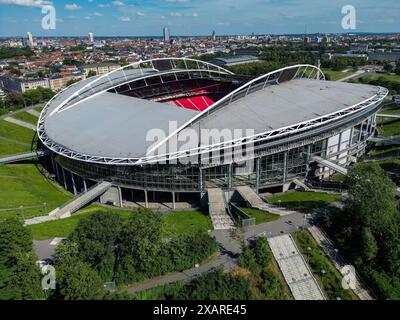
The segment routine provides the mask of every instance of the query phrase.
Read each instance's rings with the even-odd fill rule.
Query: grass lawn
[[[367,73],[361,76],[364,78],[368,79],[368,81],[377,80],[377,79],[382,77],[389,81],[396,82],[400,83],[400,76],[398,75],[394,75],[386,73],[379,74],[373,73]]]
[[[351,71],[344,71],[346,72],[340,71],[334,71],[330,69],[326,68],[322,68],[321,70],[322,70],[324,74],[330,77],[330,80],[335,81],[344,78],[353,74],[355,72]]]
[[[382,109],[381,110],[378,114],[384,114],[399,115],[400,113],[400,108],[396,106],[397,107],[389,107]],[[383,119],[385,119],[384,117]]]
[[[246,214],[255,219],[256,224],[257,224],[274,221],[280,218],[278,217],[280,216],[272,214],[266,211],[260,210],[255,208],[239,207],[240,209],[246,213]]]
[[[18,112],[20,113],[13,114],[12,117],[16,119],[18,119],[31,124],[36,125],[38,120],[39,119],[35,116],[27,112]]]
[[[43,110],[44,106],[39,106],[34,108],[37,112],[41,112]]]
[[[399,135],[400,133],[400,119],[381,118],[378,122],[378,133],[384,136],[392,136]]]
[[[26,163],[22,164],[0,165],[0,209],[5,209],[33,206],[38,206],[38,208],[26,209],[16,209],[8,211],[0,211],[0,218],[13,217],[23,214],[23,218],[28,218],[47,214],[43,203],[47,203],[47,209],[49,211],[69,200],[70,196],[60,188],[45,178],[39,171],[35,164],[31,163]]]
[[[341,282],[343,277],[333,265],[329,259],[321,249],[308,231],[298,231],[292,234],[300,251],[308,263],[315,277],[328,299],[335,300],[339,297],[343,300],[358,300],[358,298],[353,291],[343,289]],[[322,270],[326,272],[322,277]],[[309,247],[312,250],[308,250]]]
[[[171,236],[177,236],[187,234],[192,234],[198,232],[205,232],[212,229],[212,224],[210,218],[205,214],[200,211],[174,211],[165,216],[166,227]]]
[[[334,174],[328,178],[329,181],[338,182],[344,182],[346,177],[345,175],[338,173],[336,173]]]
[[[389,145],[377,145],[379,146],[375,146],[368,154],[372,156],[390,156],[399,152],[400,152],[400,147],[396,147]]]
[[[90,215],[96,212],[108,212],[110,211],[120,216],[124,220],[128,219],[128,217],[134,212],[129,210],[120,210],[116,209],[112,210],[99,206],[95,205],[91,205],[87,207],[82,209],[75,213],[70,217],[65,219],[50,221],[39,224],[28,226],[32,233],[35,240],[43,240],[56,237],[68,237],[72,232],[75,228],[80,220],[81,219]]]
[[[35,134],[34,131],[8,122],[0,119],[0,157],[23,152],[30,151],[33,138]]]
[[[274,196],[268,199],[269,202],[274,204],[279,205],[279,203],[284,207],[291,209],[296,210],[303,212],[308,212],[313,210],[327,205],[331,203],[342,199],[340,195],[323,193],[315,192],[289,192],[281,195]]]
[[[74,213],[71,217],[64,219],[46,222],[40,224],[32,225],[28,227],[32,232],[34,240],[43,240],[56,237],[68,237],[77,225],[80,219],[96,212],[111,212],[120,216],[122,220],[128,219],[130,215],[134,214],[134,210],[111,209],[93,204]],[[202,231],[205,232],[212,228],[211,222],[209,217],[198,211],[176,211],[164,216],[167,232],[171,236],[177,236],[186,234],[190,234]]]

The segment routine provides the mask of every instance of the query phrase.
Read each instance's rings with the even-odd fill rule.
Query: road
[[[345,82],[353,78],[359,77],[365,73],[365,72],[366,71],[360,70],[351,75],[340,79],[336,81],[341,82]]]

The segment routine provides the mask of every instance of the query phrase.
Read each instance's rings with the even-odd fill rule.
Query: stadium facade
[[[217,187],[228,191],[245,184],[258,191],[279,186],[286,188],[295,180],[313,179],[334,173],[330,168],[316,163],[315,156],[345,168],[365,154],[368,138],[373,135],[376,127],[376,114],[388,90],[382,87],[331,81],[326,81],[322,71],[313,65],[296,65],[280,69],[258,77],[238,75],[216,65],[191,59],[166,58],[134,63],[106,74],[75,83],[56,95],[42,111],[38,124],[38,134],[43,148],[52,151],[47,164],[60,183],[73,192],[80,193],[100,181],[110,181],[119,193],[119,203],[146,200],[162,201],[163,196],[173,193],[174,200],[197,198],[209,188]]]

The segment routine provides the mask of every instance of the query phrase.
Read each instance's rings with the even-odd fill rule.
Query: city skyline
[[[245,3],[232,0],[222,0],[217,2],[208,0],[152,0],[140,1],[126,0],[122,1],[98,0],[47,1],[37,0],[0,0],[0,37],[25,37],[28,30],[38,37],[71,36],[86,36],[90,32],[94,32],[95,36],[162,36],[162,28],[168,26],[171,36],[210,35],[214,29],[217,34],[277,34],[328,33],[356,33],[361,32],[387,33],[400,31],[400,22],[397,18],[400,13],[400,6],[396,0],[384,0],[380,2],[355,0],[351,4],[356,8],[357,26],[355,30],[346,30],[341,27],[342,16],[341,8],[349,3],[339,0],[335,0],[322,4],[315,0],[293,0],[275,1],[250,0]],[[41,12],[42,6],[50,4],[55,7],[57,20],[56,30],[44,30],[41,26],[42,18],[46,15]]]

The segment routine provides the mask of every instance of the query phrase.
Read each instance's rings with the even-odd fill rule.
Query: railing
[[[377,296],[375,294],[371,289],[365,282],[359,273],[354,269],[354,271],[358,281],[361,283],[362,287],[366,289],[369,294],[376,300],[377,300]],[[346,260],[343,255],[338,252],[340,251],[335,250],[335,259],[340,266],[341,267],[348,265],[350,265]],[[318,225],[318,228],[325,239],[326,242],[327,240],[329,247],[330,245],[334,250],[335,246],[332,241],[328,235],[320,225]]]
[[[255,218],[253,218],[248,215],[233,203],[229,203],[228,206],[231,213],[235,220],[239,222],[242,228],[243,227],[254,226],[255,224]]]

